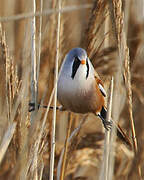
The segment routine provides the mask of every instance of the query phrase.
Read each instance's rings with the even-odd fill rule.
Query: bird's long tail
[[[107,112],[107,111],[103,106],[102,109],[100,113],[98,115],[101,119],[105,128],[108,130],[112,125],[115,125],[116,126],[117,134],[117,135],[120,139],[121,141],[122,139],[122,142],[126,143],[131,149],[132,145],[129,138],[124,132],[120,126],[115,123],[113,122],[115,121],[110,122],[106,120]]]

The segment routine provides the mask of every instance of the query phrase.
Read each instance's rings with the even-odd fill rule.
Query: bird
[[[57,96],[58,100],[62,106],[61,105],[61,110],[65,110],[74,112],[75,113],[80,113],[84,114],[88,113],[92,113],[99,117],[102,121],[103,126],[106,130],[110,130],[113,124],[111,119],[109,122],[106,118],[107,114],[107,109],[105,104],[106,98],[106,91],[105,91],[103,83],[88,57],[87,53],[83,48],[77,47],[69,51],[65,57],[60,69],[59,76],[57,84]],[[131,146],[131,142],[127,136],[120,127],[119,125],[116,126],[117,130],[117,134],[120,139],[128,145]]]

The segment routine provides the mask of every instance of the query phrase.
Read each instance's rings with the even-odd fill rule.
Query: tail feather
[[[129,138],[125,133],[120,126],[115,123],[114,122],[114,121],[112,121],[113,123],[111,124],[114,124],[116,126],[117,134],[117,135],[121,141],[128,145],[131,149],[132,148],[132,144]],[[98,115],[101,119],[104,124],[104,121],[107,122],[106,118],[107,114],[107,111],[103,106],[102,109],[99,115]]]

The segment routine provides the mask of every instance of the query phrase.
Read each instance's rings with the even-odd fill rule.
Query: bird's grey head
[[[68,52],[69,59],[73,60],[75,57],[79,58],[80,61],[85,59],[86,61],[87,57],[87,54],[85,50],[81,48],[73,48],[73,49],[69,51],[69,54]]]
[[[73,48],[68,54],[67,58],[70,62],[71,60],[73,64],[72,67],[72,73],[71,77],[73,80],[75,76],[78,69],[80,65],[85,65],[86,67],[86,80],[89,74],[89,66],[87,54],[85,50],[81,48]]]

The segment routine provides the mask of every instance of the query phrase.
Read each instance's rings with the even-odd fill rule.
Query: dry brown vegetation
[[[60,179],[72,180],[121,179],[126,179],[135,180],[144,178],[144,88],[144,78],[143,74],[144,68],[144,17],[143,0],[136,1],[132,0],[108,0],[86,1],[62,0],[62,10],[60,14],[60,25],[59,32],[57,35],[58,19],[58,4],[60,1],[53,0],[45,1],[47,0],[36,1],[36,70],[38,85],[38,95],[36,98],[37,103],[53,105],[53,103],[56,55],[58,55],[59,63],[59,67],[66,53],[73,47],[82,47],[86,49],[91,60],[95,68],[100,75],[109,95],[110,80],[113,75],[114,79],[114,87],[112,109],[112,118],[119,123],[124,131],[130,139],[134,147],[130,148],[117,139],[115,140],[115,135],[111,135],[112,139],[109,143],[110,147],[110,159],[107,167],[110,171],[112,175],[108,175],[103,169],[106,156],[104,151],[107,147],[104,142],[106,141],[104,130],[99,119],[93,115],[83,115],[57,111],[55,115],[51,109],[40,109],[30,113],[28,104],[32,99],[31,78],[32,60],[31,56],[32,50],[31,44],[32,40],[31,29],[31,21],[33,17],[33,1],[23,1],[0,0],[0,79],[1,77],[0,89],[0,180],[13,179],[49,179],[50,165],[53,117],[56,115],[56,134],[54,168],[54,179],[58,179],[57,174]],[[58,45],[57,37],[59,36],[60,41]],[[59,46],[59,53],[55,47]],[[61,157],[64,151],[64,158]]]

